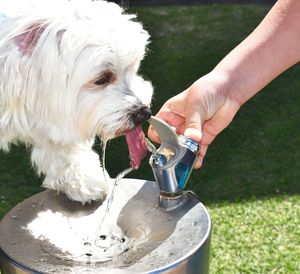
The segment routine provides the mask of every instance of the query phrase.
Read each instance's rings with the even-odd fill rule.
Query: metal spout
[[[167,210],[171,210],[183,204],[185,199],[185,193],[184,189],[192,171],[193,167],[199,147],[197,143],[187,137],[182,135],[178,136],[170,126],[164,122],[152,116],[149,121],[159,135],[161,142],[161,146],[156,150],[152,151],[152,155],[149,162],[152,168],[155,179],[160,188],[159,205]]]

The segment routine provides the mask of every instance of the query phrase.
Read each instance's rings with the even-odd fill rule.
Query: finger
[[[207,152],[208,146],[209,145],[203,145],[201,146],[200,147],[200,152],[197,154],[202,158],[204,158]]]
[[[199,156],[198,155],[196,161],[194,165],[194,169],[198,169],[202,166],[203,162],[203,158]]]
[[[181,123],[183,124],[177,126],[176,129],[176,133],[179,135],[184,135],[185,127],[185,123]]]
[[[160,139],[157,133],[152,126],[149,126],[148,131],[148,135],[149,139],[153,141],[153,142],[160,143]]]
[[[185,123],[185,119],[183,116],[176,112],[172,110],[168,109],[163,109],[157,113],[156,117],[159,118],[167,123],[171,126],[176,128],[180,126]]]
[[[199,143],[200,143],[201,139],[202,139],[202,135],[201,120],[200,113],[196,111],[190,110],[192,111],[187,111],[187,114],[186,118],[184,135],[185,135],[190,138]]]
[[[186,115],[185,128],[184,135],[194,140],[199,143],[200,143],[202,136],[202,120],[201,116],[200,111],[197,110],[198,106],[195,106],[191,104],[186,108]]]
[[[203,165],[203,161],[207,151],[208,147],[209,146],[204,145],[206,146],[201,146],[200,149],[199,153],[197,155],[196,161],[194,165],[194,169],[198,169]]]
[[[156,114],[156,117],[164,121],[171,126],[175,128],[176,132],[182,134],[184,129],[185,121],[184,117],[167,109],[162,109],[161,111]],[[148,136],[150,139],[151,140],[155,142],[160,143],[160,139],[157,133],[153,127],[151,125],[148,130]]]
[[[210,145],[216,137],[216,134],[211,132],[209,129],[209,125],[205,124],[204,124],[203,128],[203,132],[202,132],[203,134],[202,139],[200,145],[202,147]]]
[[[202,139],[202,135],[201,120],[200,113],[195,110],[189,110],[188,109],[186,118],[184,135],[185,135],[190,138],[199,143],[200,143],[201,139]]]

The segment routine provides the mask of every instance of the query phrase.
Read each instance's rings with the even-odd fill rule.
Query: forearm
[[[270,11],[258,27],[239,45],[226,56],[216,67],[212,72],[221,75],[227,79],[228,85],[229,96],[231,96],[241,104],[245,102],[281,73],[296,63],[300,60],[300,0],[279,0]]]

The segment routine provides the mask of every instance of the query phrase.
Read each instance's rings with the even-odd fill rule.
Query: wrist
[[[204,87],[212,94],[216,95],[215,97],[222,101],[230,100],[235,101],[237,105],[241,106],[244,102],[241,97],[238,96],[241,92],[240,88],[238,87],[239,81],[232,77],[232,74],[223,71],[213,70],[196,81],[193,85],[197,86],[198,90],[200,90]]]
[[[186,92],[189,93],[185,96],[191,101],[187,104],[190,106],[196,105],[202,121],[202,125],[206,121],[210,119],[214,116],[216,112],[225,106],[230,106],[230,112],[236,113],[240,107],[240,103],[232,94],[232,85],[233,83],[230,79],[227,74],[216,72],[218,71],[213,71],[208,74],[202,77],[195,82]]]
[[[247,80],[243,80],[244,76],[238,72],[232,71],[220,70],[216,68],[208,74],[209,81],[214,81],[215,88],[217,93],[221,94],[225,99],[233,102],[240,107],[251,97],[247,96],[247,85],[243,85]]]

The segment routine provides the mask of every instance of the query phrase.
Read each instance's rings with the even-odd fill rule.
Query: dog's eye
[[[94,82],[95,85],[100,86],[105,86],[113,82],[114,82],[115,78],[115,74],[111,71],[105,71],[105,72],[101,74],[99,78]]]

